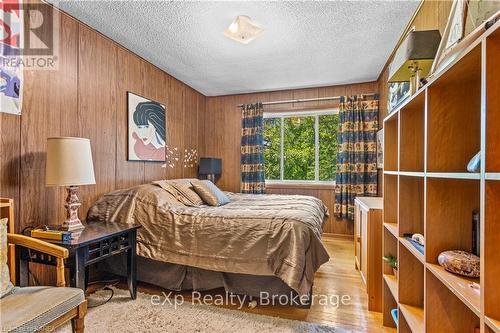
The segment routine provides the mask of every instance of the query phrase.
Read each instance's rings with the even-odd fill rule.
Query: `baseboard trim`
[[[323,238],[332,239],[336,239],[351,240],[353,241],[354,239],[353,235],[344,234],[332,233],[323,233],[322,236]]]

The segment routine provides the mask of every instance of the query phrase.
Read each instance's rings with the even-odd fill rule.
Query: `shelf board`
[[[384,122],[389,121],[390,121],[393,116],[398,113],[410,104],[414,103],[418,98],[419,97],[421,97],[420,94],[424,94],[425,92],[426,87],[420,87],[414,94],[408,97],[398,105],[384,118]]]
[[[403,304],[399,305],[400,310],[412,332],[415,333],[425,332],[424,319],[424,309],[417,307]]]
[[[398,238],[398,227],[397,223],[383,223],[384,227],[395,237]]]
[[[400,171],[399,174],[401,176],[418,177],[424,177],[425,175],[425,173],[423,172],[414,172],[404,171]]]
[[[399,106],[398,108],[394,108],[392,112],[391,110],[385,118],[384,118],[383,122],[387,122],[392,120],[391,118],[398,114],[399,110]]]
[[[397,277],[393,275],[387,274],[383,274],[383,277],[387,285],[393,296],[395,301],[398,302],[398,284]]]
[[[500,173],[486,173],[485,175],[485,179],[488,180],[500,180]]]
[[[480,178],[480,173],[455,173],[449,172],[451,173],[443,172],[428,172],[427,171],[426,176],[430,178],[440,178],[461,179],[468,179],[479,180]]]
[[[425,259],[423,254],[416,249],[408,240],[403,237],[400,237],[400,243],[403,245],[423,264],[425,263]]]
[[[427,263],[426,265],[429,270],[449,289],[466,305],[478,316],[481,317],[480,302],[480,293],[479,293],[470,287],[471,282],[479,283],[479,279],[468,278],[447,272],[441,265]]]
[[[398,171],[394,171],[384,170],[384,171],[383,173],[387,175],[398,175]]]
[[[487,316],[485,316],[485,322],[493,331],[497,333],[500,332],[500,321],[498,321]]]
[[[0,203],[0,208],[9,207],[10,207],[10,203]]]

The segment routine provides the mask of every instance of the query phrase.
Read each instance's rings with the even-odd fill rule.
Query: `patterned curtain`
[[[354,200],[356,196],[377,196],[376,134],[378,127],[378,97],[374,98],[359,96],[342,96],[340,100],[338,142],[335,195],[335,202],[334,213],[336,217],[354,220]]]
[[[259,194],[265,193],[265,177],[263,153],[263,106],[261,102],[254,104],[249,104],[242,107],[242,125],[241,148],[241,192]]]

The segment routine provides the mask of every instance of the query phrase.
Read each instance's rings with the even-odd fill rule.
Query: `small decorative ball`
[[[439,254],[438,259],[439,264],[446,270],[453,273],[469,277],[473,277],[475,278],[480,276],[480,258],[473,254],[465,251],[457,250],[452,250],[450,251],[445,251]]]

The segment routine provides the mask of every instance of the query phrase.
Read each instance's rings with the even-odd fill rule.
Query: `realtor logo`
[[[19,0],[0,0],[0,112],[21,115],[23,91],[23,70],[57,70],[59,31],[59,14],[49,5],[42,3],[23,2]]]
[[[0,45],[3,57],[10,58],[9,61],[21,61],[25,69],[32,70],[42,69],[47,70],[56,70],[59,33],[59,15],[53,10],[51,6],[43,3],[22,2],[18,0],[3,0],[0,4]],[[14,65],[10,62],[9,66]]]

